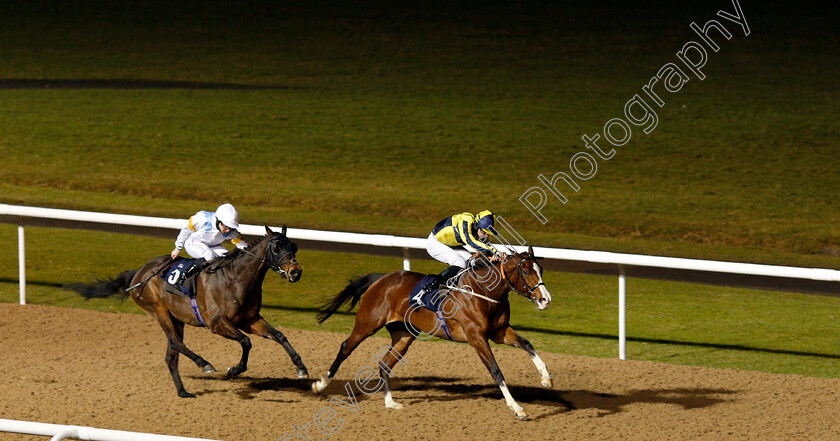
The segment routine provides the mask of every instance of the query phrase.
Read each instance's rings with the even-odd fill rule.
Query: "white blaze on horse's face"
[[[539,281],[539,288],[541,296],[535,300],[535,302],[540,310],[546,309],[549,305],[551,301],[551,296],[549,292],[544,284],[541,276],[542,270],[535,260],[534,265],[534,269],[538,277]]]

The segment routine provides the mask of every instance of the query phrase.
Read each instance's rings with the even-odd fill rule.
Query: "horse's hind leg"
[[[168,339],[166,355],[165,359],[178,392],[179,397],[186,398],[194,398],[195,395],[187,392],[184,387],[178,370],[178,366],[179,352],[171,338]],[[183,323],[174,324],[177,335],[181,340],[183,337]]]
[[[155,316],[166,334],[168,343],[165,359],[176,387],[179,396],[183,398],[188,398],[195,397],[195,395],[188,393],[183,386],[178,369],[178,359],[179,353],[183,354],[193,361],[207,373],[215,371],[211,364],[187,348],[183,343],[184,327],[184,323],[174,319],[168,311]]]
[[[274,341],[282,345],[297,368],[297,374],[298,378],[308,378],[308,372],[298,353],[297,353],[283,333],[270,325],[259,315],[256,320],[249,325],[245,330],[251,333]]]
[[[380,354],[384,353],[379,362],[379,368],[380,376],[383,381],[383,390],[385,394],[385,408],[402,409],[403,405],[394,401],[391,394],[389,379],[393,372],[393,368],[398,361],[405,363],[402,359],[408,348],[415,338],[404,326],[400,327],[395,323],[388,326],[392,341],[391,346],[380,350]]]
[[[338,353],[326,376],[323,376],[317,381],[312,384],[312,388],[313,392],[318,393],[324,390],[329,384],[342,363],[362,341],[375,333],[385,325],[384,318],[378,319],[373,323],[369,323],[365,320],[360,318],[361,310],[357,315],[355,326],[351,334],[341,345]]]
[[[522,337],[511,327],[507,326],[508,327],[498,330],[492,340],[499,344],[503,344],[523,349],[529,354],[533,362],[541,375],[541,386],[548,388],[553,388],[553,383],[548,371],[546,365],[536,352],[530,342],[526,339]]]
[[[482,361],[496,381],[502,392],[508,407],[515,412],[516,419],[525,419],[529,417],[521,406],[514,400],[507,387],[502,373],[498,366],[485,335],[481,335],[473,334],[468,336],[469,343],[477,352]]]
[[[173,379],[179,397],[184,398],[194,398],[195,395],[187,392],[184,387],[178,370],[178,359],[180,354],[177,349],[175,349],[173,345],[167,343],[167,347],[165,359],[169,370]]]
[[[242,355],[239,363],[235,366],[229,367],[227,371],[227,376],[236,376],[246,371],[247,367],[248,356],[251,348],[251,343],[249,338],[242,332],[226,317],[222,316],[217,320],[210,324],[210,328],[213,333],[217,334],[229,339],[239,342],[242,348]]]

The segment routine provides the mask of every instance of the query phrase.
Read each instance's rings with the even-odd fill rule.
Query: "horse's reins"
[[[468,295],[478,297],[492,303],[500,303],[500,301],[477,293],[473,291],[457,287],[451,286],[447,286],[448,289],[464,293]]]

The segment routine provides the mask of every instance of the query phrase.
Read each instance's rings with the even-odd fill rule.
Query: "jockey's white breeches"
[[[207,261],[210,261],[227,253],[227,249],[220,244],[211,246],[199,241],[191,239],[188,239],[184,244],[184,248],[191,257],[196,258],[203,258]]]
[[[462,268],[466,268],[468,259],[473,255],[463,247],[451,247],[442,243],[432,234],[430,234],[427,240],[426,249],[430,256],[437,260],[450,265]]]

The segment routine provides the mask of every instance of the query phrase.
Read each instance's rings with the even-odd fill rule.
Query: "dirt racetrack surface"
[[[296,379],[290,359],[278,344],[254,337],[248,372],[235,379],[226,378],[223,370],[239,361],[239,345],[203,330],[187,328],[185,341],[189,347],[212,363],[220,372],[206,375],[184,356],[179,361],[186,389],[199,397],[192,399],[178,398],[164,362],[165,338],[151,317],[32,305],[0,304],[1,418],[236,441],[298,439],[295,424],[312,439],[343,440],[720,440],[840,440],[840,380],[571,356],[541,353],[554,379],[554,389],[541,389],[537,370],[524,352],[511,348],[493,347],[512,394],[531,416],[530,421],[517,421],[504,403],[502,395],[472,349],[464,344],[415,342],[392,378],[395,399],[406,406],[401,410],[385,409],[381,392],[366,396],[352,383],[355,374],[366,367],[376,367],[373,357],[389,340],[370,338],[347,360],[325,393],[317,397],[309,391],[311,380]],[[315,377],[326,372],[345,336],[341,334],[282,329]],[[349,403],[345,386],[350,386],[358,402],[355,409],[328,400],[331,396]],[[0,432],[0,440],[48,440],[44,437]],[[316,426],[316,415],[325,430],[335,432],[326,436]]]

